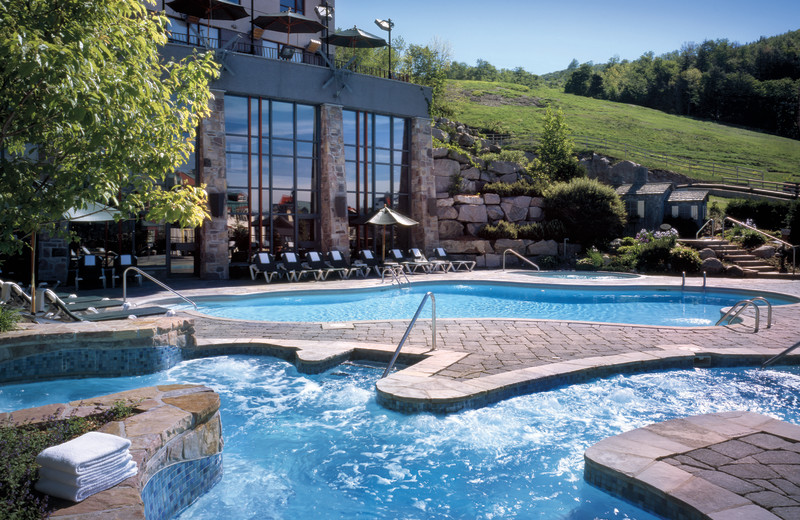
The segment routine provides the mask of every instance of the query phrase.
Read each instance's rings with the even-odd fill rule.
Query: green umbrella
[[[328,36],[323,39],[326,43],[337,46],[355,48],[372,48],[383,47],[388,45],[384,39],[357,28],[356,26],[351,29],[337,32]]]
[[[395,211],[391,210],[388,206],[384,205],[385,206],[369,219],[366,221],[369,223],[383,226],[382,255],[382,260],[385,260],[385,230],[387,225],[400,224],[398,225],[408,226],[417,225],[418,222]]]

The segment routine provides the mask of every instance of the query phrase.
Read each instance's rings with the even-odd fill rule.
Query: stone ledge
[[[54,404],[2,414],[0,420],[19,424],[29,422],[42,422],[49,417],[64,419],[73,416],[86,416],[100,413],[110,408],[118,401],[135,402],[138,413],[122,421],[107,423],[100,431],[130,439],[132,443],[130,451],[139,468],[138,474],[110,489],[96,494],[79,503],[52,498],[52,503],[57,508],[50,517],[65,520],[103,518],[145,519],[145,513],[141,493],[150,478],[160,470],[177,463],[204,458],[220,453],[223,447],[219,409],[219,395],[203,385],[166,385],[149,387],[61,404]]]
[[[726,520],[739,518],[751,520],[790,520],[800,516],[800,427],[752,412],[740,411],[693,416],[650,425],[602,440],[586,450],[584,478],[587,482],[657,514],[669,517],[704,520]]]

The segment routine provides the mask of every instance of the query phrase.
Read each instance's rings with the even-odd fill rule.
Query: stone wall
[[[199,182],[206,184],[211,204],[211,219],[202,225],[197,246],[201,256],[200,275],[201,279],[219,280],[229,278],[228,238],[226,205],[227,193],[224,106],[224,93],[214,90],[214,99],[210,102],[211,114],[199,124],[197,142],[199,157]]]
[[[325,104],[320,108],[321,129],[320,150],[321,191],[320,212],[321,248],[325,251],[339,250],[344,255],[349,256],[350,249],[349,245],[347,199],[347,189],[345,175],[345,155],[343,129],[342,106]]]

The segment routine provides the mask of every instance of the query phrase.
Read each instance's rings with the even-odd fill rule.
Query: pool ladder
[[[509,248],[503,251],[502,266],[502,270],[505,271],[506,259],[506,254],[511,253],[532,266],[538,271],[541,271],[540,267],[536,264],[521,254],[514,250]]]
[[[733,305],[717,322],[715,326],[719,325],[727,319],[727,323],[729,324],[739,316],[748,306],[752,306],[755,311],[755,316],[754,333],[759,332],[760,320],[760,310],[756,302],[763,302],[766,304],[768,313],[767,320],[767,328],[771,328],[772,318],[772,305],[767,299],[759,296],[750,299],[742,300]]]
[[[149,279],[164,289],[169,291],[181,298],[193,306],[197,312],[198,308],[195,302],[173,289],[137,267],[131,266],[132,267],[127,267],[123,273],[123,304],[127,303],[126,291],[127,293],[127,274],[129,271],[133,271]]]
[[[418,308],[407,329],[393,355],[387,367],[383,373],[380,379],[387,377],[391,371],[396,361],[405,342],[416,322],[428,298],[431,298],[432,308],[432,350],[436,350],[436,308],[435,297],[432,292],[427,292],[424,296]]]
[[[767,367],[777,362],[799,347],[800,347],[800,342],[798,342],[793,345],[775,356],[774,356],[763,363],[760,368],[762,370]]]

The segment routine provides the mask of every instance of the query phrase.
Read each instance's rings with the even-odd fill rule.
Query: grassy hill
[[[491,128],[508,131],[513,134],[538,134],[541,130],[541,122],[547,106],[561,109],[574,134],[621,142],[656,153],[685,158],[694,161],[713,162],[733,167],[744,167],[764,171],[764,180],[800,182],[800,141],[665,113],[653,109],[573,95],[548,87],[527,87],[519,84],[460,80],[449,80],[447,86],[449,99],[455,110],[453,119],[477,128]],[[710,175],[667,165],[668,169],[673,169],[699,179],[714,177]],[[665,168],[663,162],[657,161],[635,160],[650,167]],[[622,153],[610,154],[623,160]],[[584,147],[577,143],[579,149]]]

